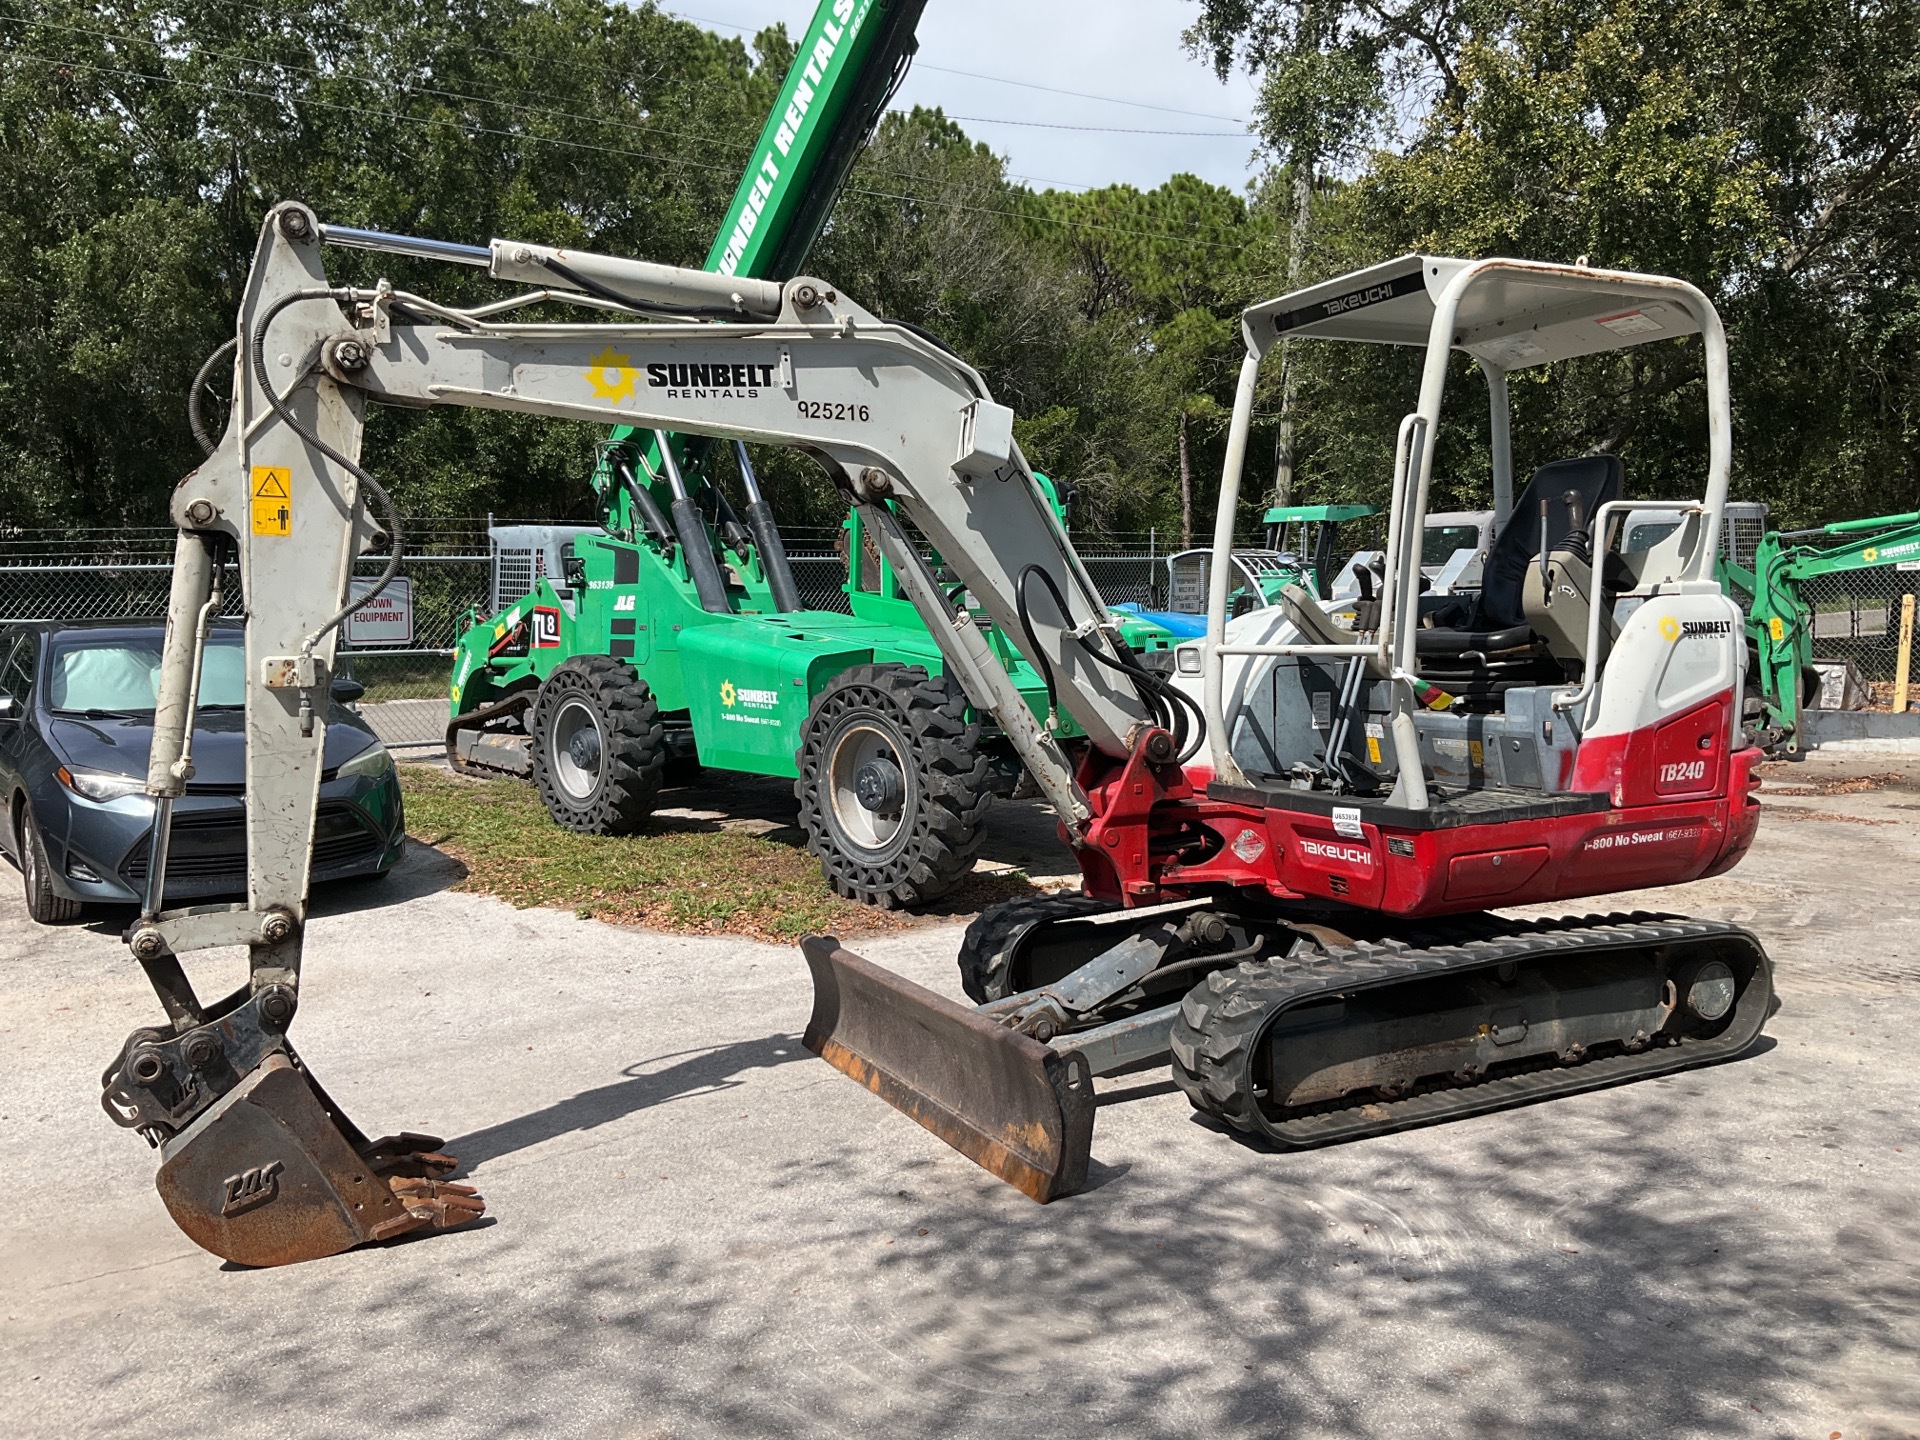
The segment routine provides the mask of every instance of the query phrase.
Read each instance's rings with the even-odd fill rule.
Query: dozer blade
[[[437,1180],[455,1166],[433,1137],[409,1134],[368,1142],[328,1112],[331,1105],[287,1055],[274,1052],[165,1147],[156,1187],[177,1225],[198,1245],[224,1259],[246,1266],[274,1266],[329,1256],[361,1244],[424,1228],[448,1228],[480,1218],[485,1204],[470,1187]]]
[[[814,1006],[803,1044],[990,1172],[1042,1203],[1080,1188],[1087,1174],[1094,1118],[1094,1092],[1088,1063],[1077,1051],[1060,1052],[848,952],[832,937],[811,937],[801,944],[814,980]]]

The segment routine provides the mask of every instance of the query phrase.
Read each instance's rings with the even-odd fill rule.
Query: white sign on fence
[[[379,595],[349,616],[345,624],[345,640],[350,647],[384,647],[407,648],[414,642],[412,580],[397,576]],[[351,596],[355,601],[368,593],[376,583],[371,579],[355,579],[352,583]]]

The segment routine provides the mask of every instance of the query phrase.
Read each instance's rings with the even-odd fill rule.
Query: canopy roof
[[[1506,371],[1698,333],[1700,326],[1671,290],[1648,283],[1642,291],[1581,267],[1528,265],[1524,270],[1493,270],[1473,283],[1462,298],[1451,345]],[[1250,307],[1244,316],[1259,339],[1316,338],[1425,347],[1439,297],[1453,277],[1475,261],[1410,254]]]
[[[1372,515],[1374,511],[1372,506],[1353,504],[1333,504],[1270,508],[1266,513],[1263,522],[1268,525],[1307,522],[1324,522],[1339,523]]]

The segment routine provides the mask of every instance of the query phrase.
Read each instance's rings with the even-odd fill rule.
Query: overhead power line
[[[1152,136],[1178,136],[1202,138],[1229,138],[1248,140],[1248,132],[1194,131],[1126,128],[1118,127],[1079,125],[952,114],[947,114],[946,118],[959,122],[1004,125],[1054,130]],[[897,108],[891,113],[907,113]]]
[[[644,124],[612,116],[587,115],[554,107],[526,105],[507,100],[402,81],[398,91],[488,106],[529,116],[577,121],[584,124],[605,125],[649,136],[664,136],[682,139],[741,154],[751,150],[752,142],[670,127],[649,116]],[[328,70],[236,51],[201,51],[205,58],[256,65],[319,78],[355,80],[371,85],[380,84],[379,78],[339,69]],[[153,36],[49,22],[39,22],[39,28],[133,44],[154,45]],[[1000,124],[1069,130],[1100,131],[1109,127],[1060,126],[991,117],[954,115],[946,118],[973,124]],[[1209,135],[1245,139],[1245,135],[1232,132],[1190,132],[1114,129],[1108,133],[1142,134]],[[912,184],[917,176],[868,168],[869,172]],[[1073,182],[1044,181],[1082,190],[1099,187]],[[0,23],[26,24],[18,17],[0,16]]]
[[[1069,97],[1231,123],[1244,123],[1242,117],[1195,111],[1119,97],[1070,90],[988,74],[939,65],[916,59],[914,68]],[[744,34],[756,33],[755,28],[680,11],[662,11],[680,19],[731,30]]]
[[[470,121],[410,115],[405,112],[372,108],[365,103],[343,104],[278,91],[256,90],[202,80],[99,65],[15,48],[4,53],[12,58],[61,69],[121,77],[150,83],[258,99],[296,107],[310,107],[430,129],[451,130],[464,135],[485,135],[579,151],[648,161],[655,164],[735,175],[735,167],[704,162],[677,155],[667,155],[488,126]],[[1215,249],[1237,248],[1231,242],[1202,240],[1189,234],[1146,231],[1030,211],[969,204],[939,196],[905,193],[848,185],[843,193],[940,207],[954,210],[1137,238],[1163,240]]]
[[[992,75],[946,67],[916,60],[915,67],[984,81],[1065,96],[1197,118],[1243,124],[1242,117],[1195,111],[1117,97],[1069,90]]]

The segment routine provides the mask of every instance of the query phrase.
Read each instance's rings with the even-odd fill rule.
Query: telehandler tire
[[[664,731],[651,690],[631,665],[607,656],[581,655],[568,660],[555,669],[541,687],[531,715],[533,780],[551,817],[560,826],[580,833],[606,835],[630,834],[643,823],[656,804],[665,756]]]
[[[971,870],[995,790],[992,761],[981,749],[979,721],[968,719],[966,698],[944,679],[931,679],[922,667],[872,665],[854,667],[837,676],[818,697],[802,731],[795,791],[809,850],[819,858],[830,885],[844,897],[886,909],[923,905],[948,892]]]

